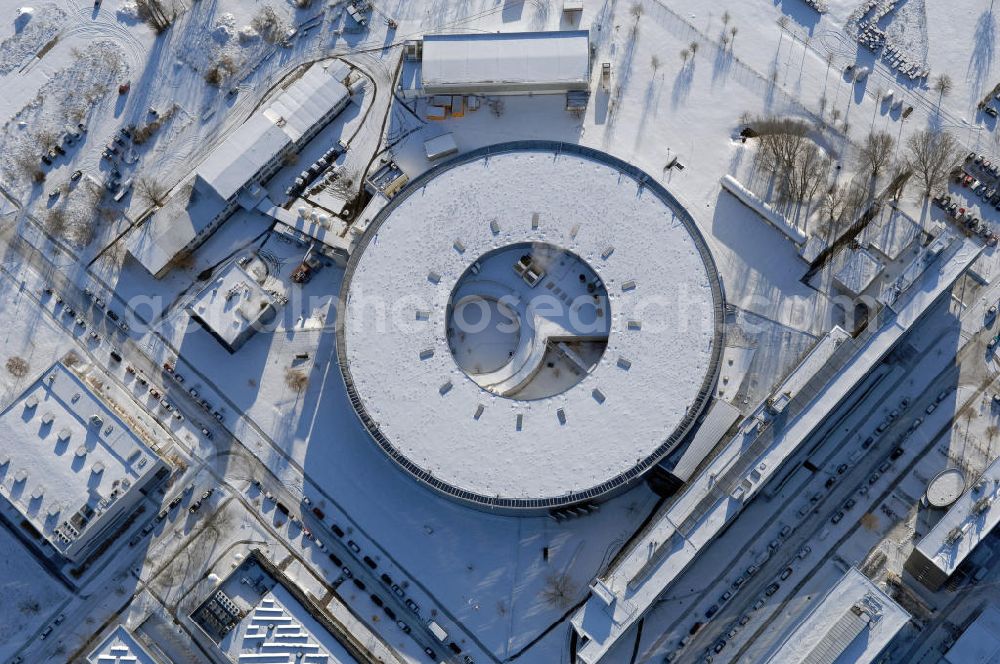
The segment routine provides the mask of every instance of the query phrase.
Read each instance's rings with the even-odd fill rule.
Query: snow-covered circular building
[[[658,462],[687,434],[712,393],[722,348],[724,303],[721,285],[708,248],[689,215],[663,187],[636,168],[602,152],[574,145],[533,141],[498,145],[465,154],[422,174],[380,212],[351,256],[342,287],[337,338],[339,361],[350,400],[367,430],[392,460],[422,482],[462,502],[485,509],[526,513],[597,502],[627,487]]]

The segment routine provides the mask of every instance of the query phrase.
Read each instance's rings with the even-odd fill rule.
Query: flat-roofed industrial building
[[[570,31],[499,33],[443,34],[426,35],[409,49],[400,79],[400,92],[405,96],[478,94],[483,95],[522,94],[557,94],[589,89],[590,80],[590,55],[589,32],[585,30]]]
[[[66,558],[76,561],[84,559],[141,500],[143,495],[165,474],[166,466],[156,453],[142,440],[75,374],[61,362],[48,370],[0,415],[0,493],[5,499],[4,509],[12,508],[41,535],[46,549],[49,545]]]

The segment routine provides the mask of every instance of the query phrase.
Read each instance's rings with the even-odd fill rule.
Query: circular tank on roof
[[[942,471],[929,481],[925,495],[929,505],[936,508],[945,508],[951,505],[961,496],[965,489],[965,479],[963,473],[957,468],[951,468]]]
[[[339,364],[351,403],[373,439],[396,464],[423,483],[466,504],[485,509],[527,513],[595,502],[633,485],[687,434],[713,391],[723,344],[723,293],[712,257],[692,218],[662,186],[640,170],[605,153],[575,145],[534,141],[486,147],[439,165],[420,176],[379,212],[352,254],[343,281],[337,333]]]

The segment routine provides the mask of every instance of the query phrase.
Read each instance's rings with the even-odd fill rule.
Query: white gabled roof
[[[327,70],[320,64],[315,64],[307,70],[303,76],[293,84],[264,111],[263,115],[278,124],[280,120],[284,121],[283,129],[291,139],[296,141],[318,122],[332,109],[345,103],[350,94],[348,88],[342,82],[350,72],[346,65],[336,63]]]
[[[258,114],[251,117],[223,141],[199,166],[197,172],[198,179],[219,195],[222,199],[227,200],[238,192],[248,180],[257,173],[293,140],[284,130],[262,114]]]
[[[586,88],[589,84],[589,32],[582,31],[425,35],[423,42],[422,71],[422,85],[428,89],[450,87],[472,89],[483,86],[510,84],[528,89],[559,84],[571,88]]]
[[[192,242],[197,236],[223,209],[224,203],[213,195],[202,195],[194,189],[192,182],[188,181],[180,186],[177,192],[170,196],[165,205],[132,234],[129,241],[129,252],[151,274],[156,275],[170,263],[174,257]]]
[[[342,82],[349,72],[349,68],[341,63],[335,63],[328,69],[321,63],[315,63],[264,110],[256,113],[226,138],[199,166],[197,172],[199,179],[227,201],[254,176],[291,143],[298,140],[331,110],[345,105],[350,93]]]

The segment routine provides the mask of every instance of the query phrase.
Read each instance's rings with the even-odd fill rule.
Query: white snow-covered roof
[[[980,615],[966,628],[941,660],[941,664],[994,664],[1000,661],[1000,610],[993,604],[988,604]]]
[[[441,34],[424,36],[421,69],[421,84],[427,94],[450,91],[475,92],[513,90],[528,91],[584,89],[589,85],[590,72],[589,31],[503,33]]]
[[[129,239],[129,252],[151,274],[156,275],[168,265],[173,258],[194,240],[198,234],[222,211],[224,204],[222,200],[210,193],[206,194],[195,190],[191,181],[187,182],[175,193],[168,198],[165,205],[154,213]]]
[[[146,649],[141,645],[123,625],[118,625],[88,656],[88,664],[156,664],[156,662]]]
[[[950,576],[962,562],[1000,522],[1000,457],[992,462],[979,478],[952,505],[947,512],[917,544],[915,548],[944,573]]]
[[[218,145],[199,166],[197,172],[200,189],[204,185],[224,200],[230,199],[253,177],[293,141],[284,130],[263,114],[257,114],[252,116]]]
[[[290,144],[297,141],[333,109],[343,108],[349,98],[349,91],[341,82],[350,70],[345,64],[337,63],[327,68],[321,63],[315,63],[263,110],[256,113],[227,137],[197,168],[198,179],[227,201],[283,151]]]
[[[839,285],[853,295],[860,295],[884,269],[882,263],[864,248],[851,250],[849,258],[834,276]]]
[[[284,122],[283,128],[293,141],[297,141],[334,108],[346,103],[350,93],[342,82],[349,73],[349,67],[339,62],[326,68],[320,63],[314,64],[264,111],[263,115],[277,124]]]
[[[358,664],[357,659],[307,611],[281,583],[274,586],[236,627],[225,636],[219,646],[239,664],[322,664]]]
[[[911,615],[856,569],[852,567],[805,615],[782,636],[765,661],[769,664],[798,664],[824,662],[850,662],[854,664],[867,664],[875,659],[893,637],[909,620]]]
[[[7,460],[3,494],[11,504],[60,550],[66,547],[53,530],[86,505],[96,511],[87,528],[94,528],[105,508],[99,504],[103,498],[109,501],[108,506],[119,500],[146,475],[158,469],[157,457],[84,383],[61,363],[57,363],[0,414],[0,457]]]
[[[214,334],[232,348],[257,325],[267,323],[274,314],[274,299],[263,286],[236,262],[232,262],[223,268],[190,303],[189,310]]]
[[[638,476],[637,466],[656,453],[682,424],[686,428],[705,402],[700,393],[721,349],[715,347],[714,266],[707,266],[689,226],[655,193],[608,163],[574,154],[546,150],[504,152],[445,167],[400,195],[352,257],[344,283],[343,348],[349,375],[367,417],[415,474],[428,473],[435,481],[477,496],[529,500],[576,496],[621,475]],[[610,298],[610,331],[607,347],[595,368],[574,386],[554,396],[522,401],[495,395],[472,380],[458,366],[446,339],[446,306],[459,278],[485,253],[517,243],[535,241],[555,245],[583,259],[603,282]],[[375,312],[384,305],[393,317],[387,320]]]

